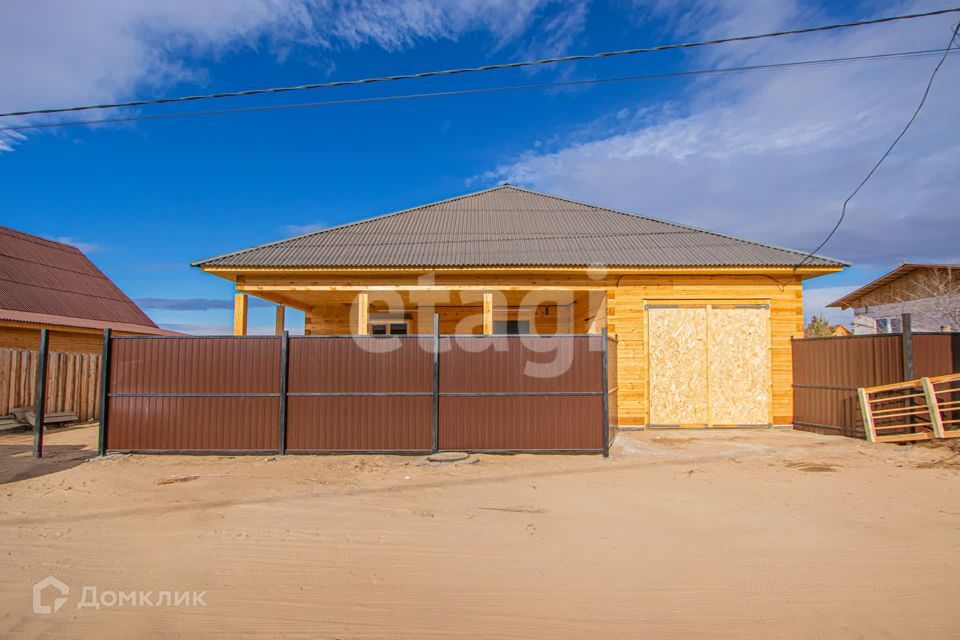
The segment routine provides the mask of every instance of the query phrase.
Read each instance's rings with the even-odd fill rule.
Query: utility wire
[[[416,73],[280,87],[167,98],[139,100],[121,103],[114,103],[0,113],[0,117],[20,116],[139,106],[244,96],[376,83],[481,72],[503,69],[510,69],[584,60],[634,55],[736,42],[750,41],[790,35],[805,34],[893,22],[960,12],[960,7],[836,24],[751,35],[623,50],[549,58],[537,60],[495,64],[474,67],[431,71]]]
[[[924,90],[919,103],[906,124],[877,162],[873,166],[863,179],[843,202],[840,215],[836,223],[821,243],[804,257],[794,268],[794,272],[815,256],[830,240],[844,221],[848,204],[872,177],[907,132],[918,116],[927,99],[935,79],[954,45],[960,31],[960,21],[954,27],[947,45],[938,63],[932,72]]]
[[[510,92],[528,90],[595,85],[655,79],[771,70],[788,68],[889,60],[930,57],[946,51],[942,49],[926,50],[823,59],[734,67],[684,71],[583,80],[517,85],[423,93],[335,100],[318,102],[272,105],[217,110],[109,118],[51,123],[0,127],[0,132],[143,121],[198,117],[339,105],[416,99],[421,98]]]

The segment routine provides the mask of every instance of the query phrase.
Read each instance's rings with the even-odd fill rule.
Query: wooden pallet
[[[858,389],[865,432],[868,442],[901,442],[960,437],[960,373],[879,386]]]

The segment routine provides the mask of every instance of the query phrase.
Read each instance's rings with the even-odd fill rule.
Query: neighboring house
[[[852,335],[851,331],[847,329],[844,325],[831,325],[832,333],[833,337],[844,337]]]
[[[100,352],[103,328],[110,328],[122,335],[146,334],[173,335],[177,333],[158,328],[148,316],[112,282],[77,248],[0,226],[0,348],[38,349],[41,329],[49,329],[50,349],[55,351]]]
[[[910,312],[912,331],[920,332],[960,331],[960,264],[936,264],[904,263],[892,271],[827,306],[854,310],[854,333],[858,335],[881,333],[899,333],[902,329],[902,314]]]
[[[600,333],[604,328],[617,337],[618,412],[620,425],[683,426],[783,425],[792,421],[791,338],[803,336],[802,280],[843,269],[844,262],[817,256],[798,267],[805,254],[506,185],[197,261],[194,266],[235,283],[235,334],[245,334],[248,294],[305,311],[305,334],[430,334],[435,313],[442,334],[511,334]]]

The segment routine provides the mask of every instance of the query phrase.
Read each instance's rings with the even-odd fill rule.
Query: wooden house
[[[48,329],[50,350],[64,352],[100,353],[102,330],[109,327],[120,335],[175,335],[177,333],[158,328],[151,319],[78,249],[72,246],[0,226],[0,348],[38,349],[41,329]]]
[[[621,426],[762,426],[792,422],[791,338],[803,336],[802,281],[842,269],[844,262],[816,255],[798,267],[806,254],[506,185],[198,261],[193,266],[235,283],[234,334],[245,335],[248,295],[278,303],[278,332],[283,328],[283,305],[305,311],[305,334],[374,334],[431,333],[434,313],[438,315],[441,334],[571,334],[608,332],[617,338],[618,416]]]
[[[960,332],[960,264],[904,263],[891,271],[828,305],[839,309],[852,309],[854,313],[854,333],[860,335],[898,333],[902,330],[902,314],[909,313],[911,317],[911,330],[917,332]]]

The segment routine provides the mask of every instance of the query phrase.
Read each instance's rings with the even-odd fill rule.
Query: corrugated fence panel
[[[507,450],[526,451],[549,450],[596,451],[602,449],[602,396],[450,396],[440,398],[440,450]]]
[[[432,338],[408,337],[334,337],[295,337],[290,340],[288,393],[316,392],[333,393],[366,392],[432,392]]]
[[[110,393],[134,393],[207,393],[275,393],[279,392],[280,341],[277,337],[249,338],[215,337],[205,338],[173,338],[126,337],[113,339],[110,370]]]
[[[278,449],[280,339],[272,337],[256,338],[124,338],[115,338],[111,344],[108,450],[225,451],[264,451]]]
[[[440,348],[440,421],[439,448],[443,450],[498,450],[521,451],[556,450],[595,451],[602,450],[602,335],[568,337],[442,337]]]
[[[960,334],[914,334],[913,339],[914,374],[916,378],[925,377],[933,377],[960,372]]]
[[[290,339],[287,417],[287,447],[289,451],[426,451],[432,448],[433,367],[432,337],[339,337],[333,338],[306,337]],[[329,395],[325,394],[365,394],[361,395]]]
[[[543,392],[594,392],[600,390],[601,373],[602,335],[591,336],[531,337],[521,336],[441,337],[440,368],[441,372],[440,393]]]
[[[289,452],[306,451],[429,451],[432,446],[432,396],[313,396],[309,397],[289,397],[288,404],[287,447]]]
[[[123,451],[276,451],[278,447],[278,413],[279,399],[275,397],[111,397],[109,409],[108,449]]]
[[[803,339],[793,341],[794,389],[794,424],[797,429],[829,434],[864,437],[863,427],[856,391],[857,387],[868,387],[903,381],[902,338],[900,334],[881,335]],[[941,375],[958,371],[960,336],[941,334],[913,334],[914,377]]]

